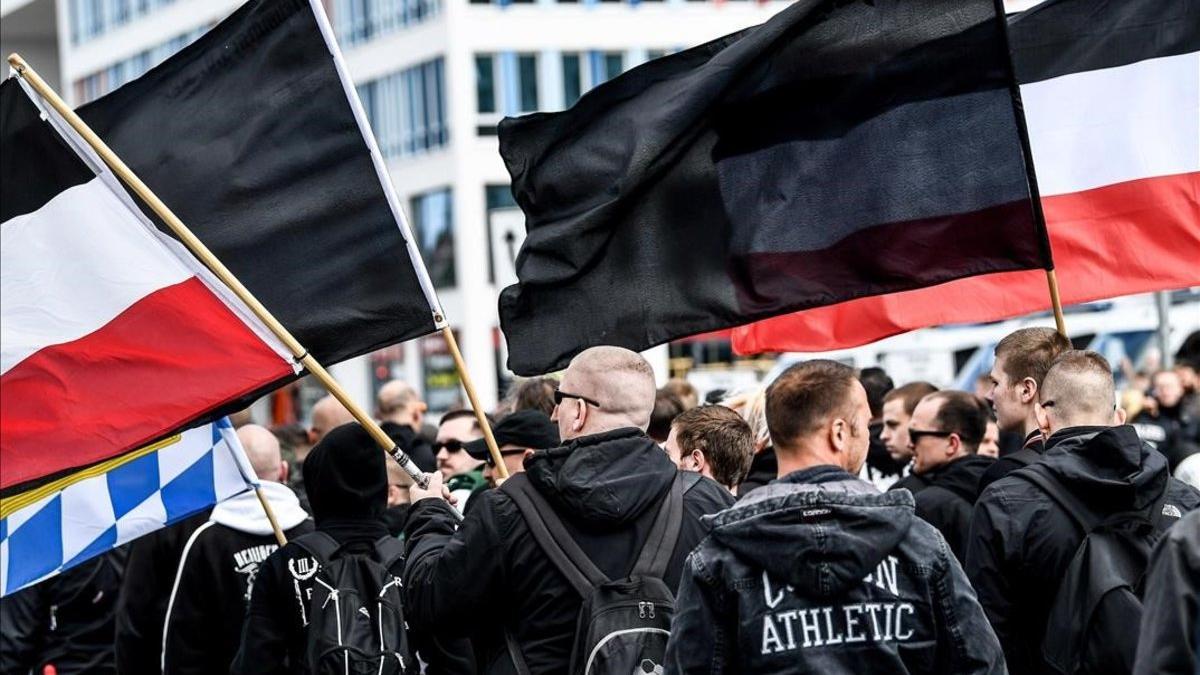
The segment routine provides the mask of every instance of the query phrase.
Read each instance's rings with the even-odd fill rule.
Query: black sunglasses
[[[500,456],[506,456],[518,454],[522,454],[526,452],[526,448],[514,448],[516,449],[500,450]],[[485,458],[487,466],[494,468],[495,464],[494,458],[490,452],[489,452]]]
[[[453,453],[463,450],[464,446],[463,442],[456,439],[452,439],[447,441],[438,441],[433,443],[432,447],[435,454],[442,449],[446,449],[448,452]]]
[[[597,408],[601,408],[600,403],[590,398],[581,395],[569,393],[559,390],[555,390],[553,397],[556,406],[561,405],[564,399],[571,398],[581,400]]]
[[[916,430],[910,428],[908,432],[910,437],[910,440],[913,445],[917,444],[923,437],[932,437],[947,438],[955,434],[957,432],[933,430]]]

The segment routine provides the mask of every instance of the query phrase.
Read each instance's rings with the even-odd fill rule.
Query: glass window
[[[449,187],[415,196],[411,201],[411,208],[413,231],[434,286],[438,288],[452,288],[456,282],[454,255],[454,238],[452,212],[452,193]]]
[[[358,88],[361,101],[383,156],[410,155],[444,146],[448,142],[449,134],[444,96],[444,61],[439,58],[364,84]]]
[[[518,64],[520,100],[520,112],[535,112],[538,108],[537,56],[533,55],[519,55]]]
[[[497,111],[495,91],[495,84],[494,61],[491,55],[476,55],[475,60],[477,87],[477,112],[482,113],[493,113]]]
[[[623,72],[623,67],[624,59],[622,53],[608,53],[604,55],[605,77],[605,81],[612,79],[619,75]]]
[[[582,93],[581,80],[580,58],[579,54],[563,54],[562,58],[564,105],[569,107],[575,103],[580,97]]]

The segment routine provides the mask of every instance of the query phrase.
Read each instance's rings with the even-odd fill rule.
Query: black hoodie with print
[[[485,658],[480,664],[480,673],[514,672],[497,627],[506,626],[512,633],[532,674],[566,672],[581,599],[535,542],[517,506],[503,490],[487,490],[456,533],[452,509],[441,500],[427,499],[413,504],[405,531],[409,549],[406,588],[410,620],[439,634],[470,635]],[[626,577],[649,533],[654,515],[678,472],[662,449],[637,428],[626,428],[576,439],[563,447],[537,452],[524,463],[528,479],[553,507],[576,542],[609,578]],[[733,503],[729,492],[711,480],[701,479],[684,494],[684,515],[680,535],[664,581],[673,590],[678,584],[684,558],[705,533],[700,519]]]
[[[843,674],[876,673],[975,674],[1002,675],[1005,671],[1000,647],[961,568],[937,530],[914,516],[912,495],[903,489],[881,493],[873,486],[834,466],[820,466],[792,473],[760,489],[732,508],[706,519],[713,529],[688,558],[678,596],[664,672],[704,674],[744,673],[775,674],[804,673]]]

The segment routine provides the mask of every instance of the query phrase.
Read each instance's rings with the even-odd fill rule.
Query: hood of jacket
[[[914,501],[910,492],[902,490],[881,493],[873,486],[834,466],[821,466],[791,473],[759,489],[732,508],[704,518],[711,529],[710,536],[739,556],[789,584],[809,597],[831,597],[863,581],[907,534],[914,517]]]
[[[640,429],[630,427],[577,438],[564,446],[537,452],[526,460],[525,469],[529,480],[547,500],[579,520],[595,526],[618,528],[634,520],[648,508],[656,504],[675,477],[677,469],[666,453]]]
[[[1167,489],[1169,472],[1166,457],[1142,442],[1133,426],[1123,425],[1115,427],[1078,427],[1061,430],[1048,439],[1042,463],[1065,485],[1088,503],[1104,504],[1108,509],[1135,510],[1149,509]]]
[[[272,535],[273,530],[254,491],[248,491],[219,503],[213,509],[210,520],[235,530],[252,535]],[[284,530],[291,529],[307,519],[308,515],[301,507],[295,493],[286,486],[275,482],[261,481],[261,490],[272,508],[280,528]]]
[[[976,500],[979,493],[979,485],[980,479],[987,469],[995,463],[995,458],[978,455],[968,455],[938,467],[921,475],[928,483],[951,491],[972,503]]]
[[[353,520],[377,522],[386,508],[387,496],[386,454],[381,451],[367,431],[357,423],[348,423],[331,430],[311,451],[303,463],[302,473],[309,502],[318,527],[330,520],[344,521]]]

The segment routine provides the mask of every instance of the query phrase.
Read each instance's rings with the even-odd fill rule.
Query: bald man
[[[354,421],[353,415],[335,398],[331,395],[325,395],[314,404],[311,415],[311,424],[308,432],[310,444],[314,445],[320,441],[329,431],[344,424]]]
[[[272,528],[256,495],[251,491],[222,502],[215,507],[209,520],[195,531],[186,544],[169,601],[163,644],[164,674],[228,672],[241,638],[241,617],[245,614],[252,583],[260,562],[278,547]],[[237,429],[238,438],[281,527],[289,539],[312,530],[312,524],[293,492],[283,482],[287,480],[288,467],[282,458],[278,440],[270,431],[258,425],[248,424]]]
[[[1049,618],[1059,588],[1090,524],[1077,522],[1060,503],[1069,501],[1091,524],[1121,514],[1145,518],[1160,532],[1200,504],[1200,493],[1169,476],[1166,459],[1140,440],[1134,428],[1124,424],[1124,411],[1116,407],[1112,371],[1108,362],[1094,351],[1067,350],[1054,359],[1037,390],[1036,422],[1046,438],[1042,459],[987,486],[976,505],[967,544],[966,569],[1004,649],[1011,673],[1031,673],[1048,671],[1042,646],[1061,647],[1079,638],[1117,672],[1131,672],[1137,628],[1090,626],[1088,635],[1076,636],[1069,625],[1051,625]]]
[[[626,578],[649,539],[651,526],[664,504],[682,508],[682,526],[654,543],[666,542],[662,579],[673,592],[678,585],[685,556],[706,534],[699,517],[723,509],[734,501],[726,489],[697,473],[681,474],[665,452],[646,435],[656,392],[651,366],[637,353],[617,347],[595,347],[578,354],[562,376],[553,416],[565,446],[533,452],[524,462],[525,472],[510,477],[500,488],[483,492],[472,499],[479,501],[456,532],[454,509],[441,499],[443,479],[435,473],[428,489],[410,488],[413,503],[405,530],[409,547],[406,586],[410,595],[409,620],[449,634],[482,636],[476,646],[483,653],[482,672],[495,672],[512,662],[503,640],[497,640],[499,621],[515,640],[516,654],[533,673],[568,672],[581,598],[536,541],[518,504],[531,504],[544,521],[558,520],[582,553],[609,579]]]

